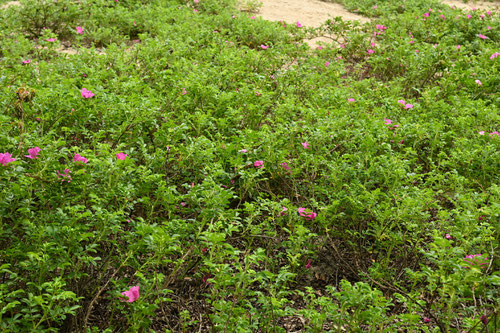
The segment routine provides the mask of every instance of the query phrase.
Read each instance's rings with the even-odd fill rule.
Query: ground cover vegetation
[[[269,22],[239,11],[231,0],[56,0],[21,0],[19,5],[4,6],[0,12],[0,326],[2,332],[282,332],[291,331],[326,332],[492,332],[498,328],[498,241],[500,205],[500,94],[500,26],[497,13],[484,10],[460,11],[434,1],[341,1],[349,8],[372,18],[364,25],[333,18],[315,30],[294,22]],[[330,36],[333,42],[311,49],[303,40],[320,35]]]

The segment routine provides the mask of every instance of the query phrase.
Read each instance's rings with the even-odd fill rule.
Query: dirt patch
[[[458,0],[443,0],[442,2],[447,5],[451,7],[455,6],[457,8],[471,10],[475,8],[477,9],[490,10],[494,9],[498,10],[500,7],[500,2],[498,1],[491,2],[483,1],[470,1],[466,3],[462,1]]]
[[[317,0],[262,0],[262,6],[258,14],[264,19],[272,21],[283,21],[293,25],[299,23],[304,26],[311,27],[318,27],[330,18],[339,16],[346,20],[355,20],[363,23],[369,21],[369,18],[349,12],[341,5],[336,3],[325,2]],[[320,37],[305,41],[312,47],[315,47],[319,42],[330,43],[331,39]]]
[[[284,21],[290,23],[296,23],[298,20],[302,25],[312,27],[318,27],[327,20],[332,17],[340,16],[346,20],[356,20],[362,22],[366,22],[370,20],[365,17],[348,12],[341,4],[325,2],[317,0],[262,0],[262,6],[258,15],[267,20],[276,21]]]
[[[12,6],[21,6],[21,3],[18,1],[12,1],[8,2],[2,5],[0,5],[0,9],[6,9]]]

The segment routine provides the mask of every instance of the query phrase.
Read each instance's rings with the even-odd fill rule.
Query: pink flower
[[[476,82],[475,83],[479,85],[480,86],[482,86],[482,82],[478,79],[474,81]]]
[[[378,8],[378,7],[379,6],[375,5],[372,7],[374,10]]]
[[[306,211],[306,208],[301,207],[297,209],[300,216],[304,217],[308,220],[313,220],[317,217],[317,213],[311,211],[311,212]]]
[[[471,266],[469,267],[473,267],[475,266],[480,267],[484,265],[486,265],[489,263],[487,262],[488,258],[486,257],[482,258],[482,254],[476,254],[472,255],[467,255],[464,259],[464,261],[468,263]]]
[[[128,290],[121,293],[123,295],[127,297],[127,299],[121,298],[119,299],[122,301],[128,302],[131,303],[138,299],[140,295],[139,294],[139,286],[133,286]]]
[[[308,259],[306,263],[305,268],[308,269],[310,268],[312,263],[312,259]]]
[[[13,156],[9,153],[7,152],[5,153],[0,153],[0,164],[2,164],[4,166],[9,163],[14,161],[17,160],[11,157]]]
[[[50,42],[54,42],[58,40],[55,38],[49,38],[44,41]]]
[[[499,56],[500,56],[500,53],[496,52],[494,53],[490,56],[490,58],[491,60]]]
[[[120,160],[125,160],[128,155],[122,152],[116,154],[116,158]]]
[[[250,19],[255,19],[256,17],[255,16],[251,16]]]
[[[468,14],[467,17],[469,19],[473,18],[472,17],[472,15]]]
[[[456,47],[458,51],[461,47],[461,45],[458,45]]]
[[[200,0],[194,0],[193,2],[197,4],[199,1]]]
[[[289,165],[288,166],[287,162],[283,162],[280,164],[284,169],[289,170],[291,169]]]
[[[398,103],[403,105],[404,106],[406,104],[404,100],[398,100]]]
[[[263,168],[264,164],[264,162],[260,160],[256,161],[255,161],[253,165],[254,165],[255,168]]]
[[[431,321],[428,317],[424,317],[423,320],[424,323],[429,323]]]
[[[354,98],[350,98],[349,97],[348,102],[351,103],[355,102],[355,99]]]
[[[384,118],[384,124],[389,125],[393,124],[392,123],[392,120],[387,118]]]
[[[330,64],[330,62],[326,61],[324,65],[326,67],[328,67]]]
[[[69,183],[71,182],[72,178],[70,174],[72,172],[68,169],[64,169],[64,173],[62,173],[57,170],[56,171],[57,176],[58,178],[62,178],[62,182],[67,181]]]
[[[478,34],[478,37],[482,39],[487,39],[488,37],[484,35],[480,34]]]
[[[496,135],[498,137],[500,137],[500,133],[498,131],[494,131],[494,132],[489,133],[490,137],[492,137]]]
[[[39,147],[35,147],[27,150],[29,155],[25,155],[25,157],[27,157],[31,159],[37,159],[38,157],[38,155],[41,150]]]
[[[488,323],[488,317],[486,315],[482,315],[480,318],[481,322],[485,325],[489,324]]]
[[[424,17],[429,17],[430,15],[430,13],[426,12],[425,14],[424,12]]]
[[[269,48],[269,46],[267,46],[262,44],[261,46],[260,44],[261,49],[265,49],[264,50]]]
[[[185,88],[183,88],[183,90],[181,94],[183,95],[187,94],[187,92]]]
[[[79,34],[83,34],[84,32],[84,31],[83,27],[77,26],[76,28],[76,32]]]
[[[78,154],[75,154],[74,157],[74,162],[82,162],[86,164],[87,164],[88,160],[88,159]]]
[[[302,144],[302,145],[305,149],[309,149],[310,144],[308,142],[304,142],[300,144]]]
[[[485,133],[485,131],[479,131],[479,133],[478,131],[479,135],[484,135]]]
[[[366,52],[369,54],[372,54],[376,52],[372,49],[370,49]]]
[[[297,20],[296,25],[299,29],[300,28],[302,27],[302,24],[298,21]]]
[[[91,98],[95,96],[96,95],[91,92],[92,91],[85,89],[87,88],[82,88],[81,92],[81,96],[86,99]]]
[[[317,48],[318,50],[322,50],[324,48],[322,46],[318,46]]]
[[[487,30],[492,30],[493,28],[491,26],[487,26]]]
[[[452,237],[451,235],[447,233],[446,235],[445,233],[445,238],[449,240],[453,238]]]
[[[22,62],[23,64],[27,64],[31,63],[31,60],[27,59],[28,60],[23,60]]]
[[[414,105],[410,104],[406,104],[404,108],[405,109],[410,109],[414,107]]]
[[[246,153],[247,151],[247,149],[242,149],[238,151],[241,153]]]
[[[283,206],[281,211],[279,215],[282,216],[286,215],[286,211],[289,210],[287,208]]]
[[[441,19],[445,20],[445,16],[442,14],[441,13],[440,18],[443,18]]]

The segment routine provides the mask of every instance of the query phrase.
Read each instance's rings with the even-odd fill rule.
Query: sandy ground
[[[258,15],[267,20],[276,21],[282,20],[289,23],[296,23],[298,20],[303,26],[318,27],[328,19],[332,17],[340,16],[347,20],[357,20],[361,22],[366,22],[370,20],[365,17],[349,12],[340,4],[325,2],[317,0],[261,0],[263,4]]]
[[[500,7],[500,1],[486,2],[488,1],[470,1],[466,3],[462,1],[458,0],[442,0],[443,3],[446,4],[450,6],[454,6],[458,8],[469,10],[474,8],[488,10],[492,9],[493,10],[498,10]]]

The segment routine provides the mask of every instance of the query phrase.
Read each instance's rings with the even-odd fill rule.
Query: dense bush
[[[270,22],[236,11],[236,1],[36,0],[0,10],[0,327],[3,332],[229,331],[233,332],[340,331],[429,332],[494,331],[498,324],[498,239],[500,208],[500,94],[499,14],[478,10],[465,13],[429,0],[406,0],[403,11],[391,1],[378,1],[377,12],[370,16],[374,1],[344,1],[347,7],[375,18],[364,25],[332,19],[316,30]],[[326,35],[337,39],[312,50],[302,40],[307,36]],[[76,55],[61,52],[70,46]]]

